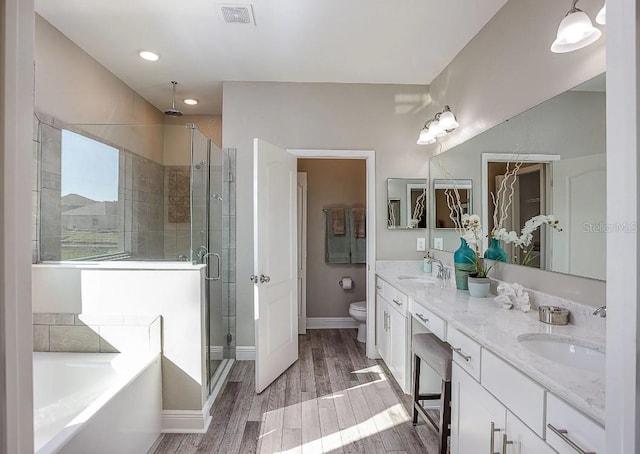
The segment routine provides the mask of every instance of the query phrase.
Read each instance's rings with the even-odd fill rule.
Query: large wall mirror
[[[422,179],[389,178],[387,181],[387,229],[423,229],[427,228],[427,179]]]
[[[507,181],[511,201],[505,204],[504,215],[500,226],[521,235],[526,222],[536,216],[545,215],[554,216],[558,221],[555,229],[545,223],[534,231],[530,242],[526,246],[508,242],[501,242],[510,263],[601,280],[605,280],[606,232],[606,106],[605,73],[535,107],[433,158],[430,164],[430,173],[433,180],[467,179],[473,182],[470,212],[481,216],[486,235],[493,229],[495,208],[491,194],[498,193],[507,173],[517,165],[519,170]],[[455,230],[440,230],[433,224],[430,237],[433,244],[442,242],[444,250],[453,251],[459,246],[460,240]],[[431,198],[432,208],[437,202],[436,197]]]

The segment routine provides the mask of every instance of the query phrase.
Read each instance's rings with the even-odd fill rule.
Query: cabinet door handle
[[[503,434],[502,449],[502,454],[507,454],[507,445],[513,445],[514,443],[513,441],[509,441],[506,434]]]
[[[424,323],[428,323],[429,321],[430,320],[422,315],[424,314],[420,314],[416,313],[416,317],[423,321]]]
[[[391,330],[390,329],[390,315],[391,314],[387,313],[387,331]]]
[[[564,441],[572,448],[580,454],[597,454],[593,451],[585,451],[572,440],[568,436],[568,431],[565,429],[559,429],[555,427],[550,423],[546,425],[549,429]]]
[[[398,299],[394,299],[392,300],[396,305],[401,306],[402,304]]]
[[[468,362],[471,360],[471,356],[463,353],[461,348],[453,348],[453,350],[459,354],[464,360]]]
[[[379,290],[383,289],[382,288],[381,286],[377,285],[376,284],[376,288]]]
[[[495,432],[500,432],[500,429],[495,427],[495,423],[491,421],[490,426],[491,430],[490,435],[490,454],[501,454],[495,452],[494,449],[495,436]]]

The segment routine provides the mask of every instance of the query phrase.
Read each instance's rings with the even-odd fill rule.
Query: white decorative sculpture
[[[524,312],[529,312],[531,308],[529,295],[520,284],[514,283],[515,284],[502,283],[497,287],[498,295],[495,300],[503,305],[503,309],[508,310],[514,307]]]

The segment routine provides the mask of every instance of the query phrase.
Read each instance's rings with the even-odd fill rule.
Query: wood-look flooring
[[[212,408],[212,422],[206,434],[165,434],[155,454],[176,453],[219,453],[223,454],[274,453],[397,453],[437,453],[437,437],[424,422],[413,428],[410,415],[411,397],[403,393],[382,361],[366,359],[364,345],[355,340],[356,331],[351,329],[310,330],[299,338],[300,359],[258,396],[255,392],[254,361],[236,361],[223,389]]]

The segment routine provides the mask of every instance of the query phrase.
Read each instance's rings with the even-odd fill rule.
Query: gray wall
[[[237,223],[238,318],[237,323],[238,345],[254,345],[253,287],[248,278],[253,273],[253,210],[252,206],[253,176],[253,138],[257,137],[285,148],[348,149],[376,150],[377,259],[413,259],[422,257],[414,251],[417,237],[424,234],[416,231],[387,231],[385,203],[386,193],[386,177],[426,178],[428,170],[428,158],[424,148],[416,145],[417,135],[425,120],[424,106],[428,103],[427,86],[397,85],[261,83],[229,82],[224,84],[223,123],[223,147],[235,147],[238,151]]]
[[[607,27],[599,27],[603,35],[597,42],[579,51],[556,55],[549,50],[556,35],[558,25],[569,9],[571,2],[552,0],[510,0],[454,59],[430,85],[431,104],[428,111],[432,114],[442,109],[445,104],[449,105],[461,124],[457,130],[442,139],[442,150],[446,150],[512,117],[605,71],[605,53]],[[578,6],[593,18],[602,6],[602,0],[581,0]],[[426,146],[432,154],[440,151],[437,145]]]
[[[325,259],[325,245],[326,215],[322,210],[328,207],[366,207],[366,160],[298,159],[298,171],[307,173],[307,303],[307,317],[348,317],[349,303],[366,300],[366,264],[326,264]],[[343,276],[354,278],[354,289],[347,291],[342,289],[338,283]]]

